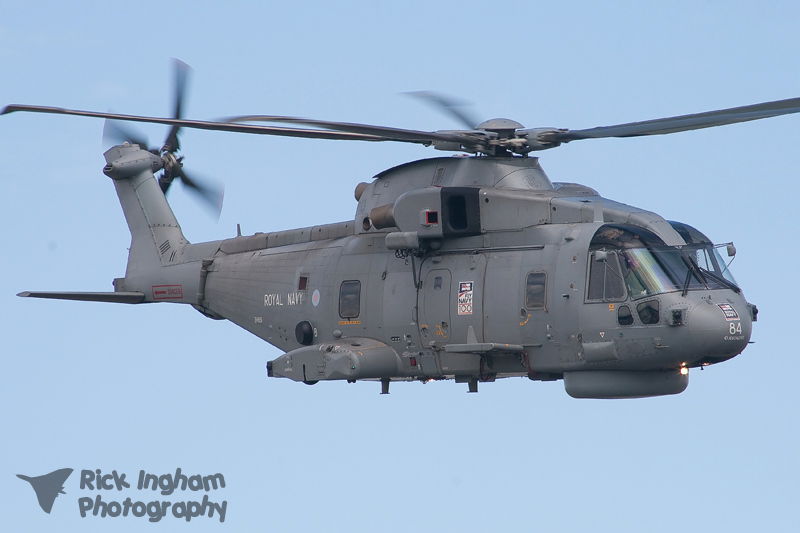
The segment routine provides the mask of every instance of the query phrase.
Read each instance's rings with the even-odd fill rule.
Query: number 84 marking
[[[741,334],[742,332],[741,324],[740,320],[735,322],[730,322],[729,325],[729,333],[730,335],[734,335]]]

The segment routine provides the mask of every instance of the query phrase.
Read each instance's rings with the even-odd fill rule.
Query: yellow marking
[[[609,303],[609,311],[614,311],[615,309],[615,304],[611,303],[610,305]]]
[[[520,326],[524,326],[529,320],[531,316],[531,314],[527,314],[527,316],[524,322],[520,322]]]
[[[445,335],[440,325],[436,325],[436,335],[439,336],[445,336]]]
[[[361,324],[361,322],[359,321],[340,321],[339,320],[338,325],[354,325]]]

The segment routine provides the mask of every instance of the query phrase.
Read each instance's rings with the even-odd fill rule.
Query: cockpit
[[[604,225],[596,232],[590,245],[589,280],[586,297],[587,301],[599,301],[610,302],[627,300],[628,296],[634,300],[667,292],[718,289],[729,289],[740,293],[739,288],[717,248],[707,237],[694,228],[683,223],[669,222],[687,244],[680,247],[668,246],[654,233],[639,227],[616,225]]]

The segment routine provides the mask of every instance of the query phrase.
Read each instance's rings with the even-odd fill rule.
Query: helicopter
[[[715,244],[696,228],[602,196],[589,186],[551,181],[533,153],[578,140],[668,134],[800,112],[800,98],[590,129],[532,128],[502,117],[477,124],[446,97],[431,93],[418,94],[464,123],[464,130],[424,131],[273,115],[249,115],[209,121],[183,119],[182,111],[188,66],[176,61],[175,113],[166,118],[11,104],[1,113],[32,112],[104,118],[108,129],[119,121],[154,123],[171,127],[162,148],[150,148],[135,135],[115,128],[121,142],[106,151],[103,173],[112,180],[132,237],[125,276],[113,280],[113,292],[20,292],[21,297],[134,304],[187,303],[209,319],[230,321],[285,352],[267,364],[267,375],[312,385],[322,381],[379,381],[384,395],[393,381],[454,380],[476,393],[479,383],[516,376],[538,381],[563,380],[566,393],[575,398],[636,398],[678,394],[687,388],[689,370],[723,362],[741,353],[747,347],[759,309],[747,301],[720,250],[732,259],[737,253],[732,243]],[[182,128],[319,139],[415,143],[458,155],[416,160],[385,170],[355,187],[356,209],[354,219],[315,226],[194,243],[187,241],[165,195],[174,179],[179,179],[216,209],[221,208],[222,193],[191,178],[184,169],[178,136]]]

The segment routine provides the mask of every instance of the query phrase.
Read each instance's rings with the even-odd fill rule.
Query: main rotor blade
[[[616,137],[629,137],[666,134],[718,126],[755,120],[800,112],[800,98],[788,99],[708,112],[602,127],[580,130],[574,130],[562,132],[548,132],[542,135],[542,139],[551,142],[566,142],[582,139]]]
[[[445,95],[430,91],[412,91],[404,94],[420,99],[430,104],[434,107],[450,115],[469,129],[474,129],[481,121],[476,119],[473,115],[464,110],[465,104]]]
[[[480,132],[451,133],[431,132],[353,123],[317,120],[283,116],[259,115],[248,115],[228,118],[225,122],[273,122],[299,124],[324,128],[335,131],[383,137],[387,140],[406,142],[429,143],[436,141],[455,142],[469,144],[481,144],[485,138],[481,136]]]
[[[222,122],[175,119],[85,111],[43,106],[37,106],[12,104],[5,107],[0,115],[21,111],[28,112],[69,115],[159,124],[197,129],[280,136],[322,139],[345,140],[417,142],[424,144],[428,141],[412,141],[401,139],[394,139],[372,135],[364,135],[341,132],[277,127],[240,124]]]

